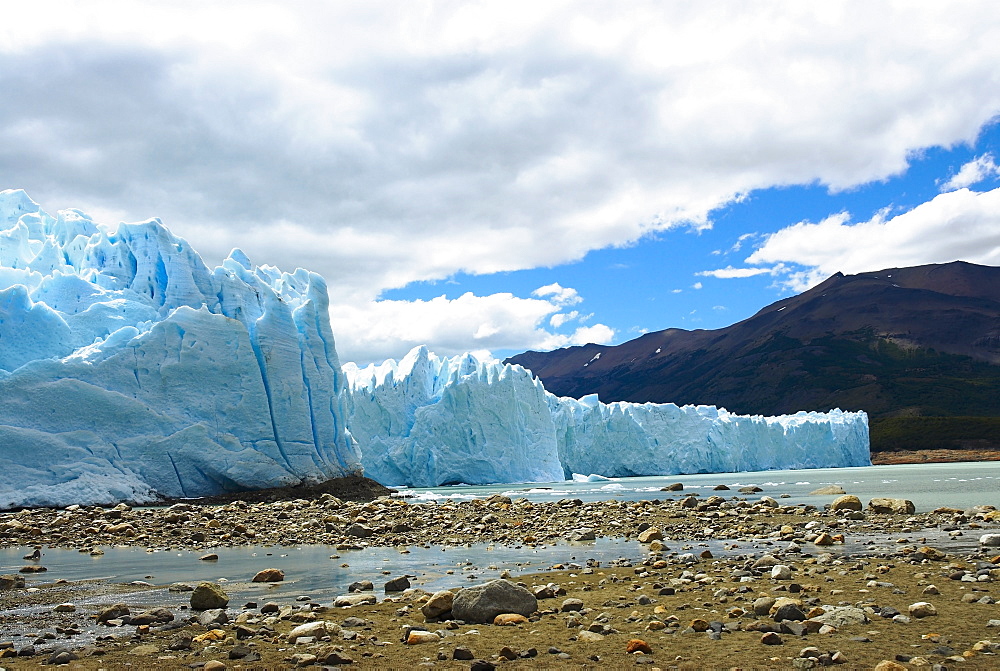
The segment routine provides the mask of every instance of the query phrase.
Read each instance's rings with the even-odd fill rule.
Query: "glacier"
[[[328,288],[322,277],[301,268],[292,273],[254,264],[237,248],[218,267],[209,268],[192,248],[155,219],[109,227],[74,209],[47,214],[21,190],[0,191],[0,509],[155,500],[322,481],[361,472],[385,485],[420,486],[536,482],[629,476],[870,465],[867,416],[862,412],[801,413],[779,417],[740,416],[715,407],[600,402],[595,395],[577,399],[554,397],[529,370],[467,354],[444,359],[419,346],[401,360],[363,367],[339,361],[330,324]]]
[[[78,210],[62,210],[53,218],[20,190],[0,191],[0,508],[155,500],[161,497],[195,497],[230,491],[318,481],[361,472],[360,452],[346,425],[347,390],[330,326],[328,288],[320,276],[302,269],[287,274],[268,266],[255,266],[237,249],[221,265],[211,270],[183,239],[173,236],[158,219],[108,228]]]
[[[779,417],[741,416],[713,406],[679,406],[672,404],[601,403],[595,394],[581,399],[560,398],[544,390],[541,382],[521,366],[481,360],[470,354],[443,359],[418,346],[399,362],[392,360],[362,368],[350,363],[343,365],[350,389],[347,405],[349,427],[359,443],[366,475],[386,485],[420,487],[457,483],[477,484],[550,481],[592,478],[870,465],[868,421],[865,412],[803,412]]]

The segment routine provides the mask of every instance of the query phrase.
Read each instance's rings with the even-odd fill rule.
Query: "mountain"
[[[836,274],[810,290],[768,306],[744,321],[716,330],[667,329],[615,346],[588,345],[547,352],[527,352],[506,360],[532,370],[554,394],[578,397],[596,392],[602,401],[665,402],[719,405],[737,413],[776,415],[805,410],[866,410],[872,421],[872,451],[933,446],[941,447],[1000,446],[1000,268],[958,262],[892,269],[853,275]]]

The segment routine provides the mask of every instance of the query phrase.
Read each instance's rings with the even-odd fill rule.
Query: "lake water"
[[[831,501],[834,497],[809,496],[809,492],[827,485],[840,485],[847,493],[856,495],[865,503],[873,497],[907,498],[913,501],[918,512],[926,512],[942,506],[965,508],[981,504],[1000,505],[1000,461],[994,462],[966,462],[942,464],[921,464],[683,475],[624,478],[598,482],[564,482],[527,485],[455,486],[448,487],[401,489],[401,494],[420,500],[469,499],[497,493],[539,501],[577,498],[587,501],[614,499],[631,500],[676,497],[681,493],[660,491],[667,484],[682,482],[686,493],[733,495],[740,486],[756,485],[765,491],[757,495],[790,495],[783,503],[807,503],[818,505]],[[712,488],[721,484],[730,487],[732,492],[714,492]]]
[[[102,578],[119,584],[140,580],[163,586],[175,582],[222,581],[233,599],[230,607],[239,608],[244,601],[290,601],[302,594],[326,604],[357,580],[370,580],[378,586],[390,577],[409,575],[414,586],[432,590],[476,583],[497,577],[505,569],[517,574],[541,571],[556,563],[599,561],[604,565],[619,560],[641,560],[646,550],[636,542],[618,539],[599,539],[593,542],[537,547],[506,547],[481,544],[458,547],[369,548],[357,551],[336,551],[330,546],[217,548],[218,562],[199,561],[205,551],[148,551],[143,548],[107,547],[103,556],[94,557],[71,550],[45,549],[41,564],[48,568],[47,573],[27,576],[28,586],[64,579],[71,581]],[[781,503],[822,505],[831,501],[834,496],[810,496],[809,491],[834,483],[866,502],[869,498],[883,496],[911,499],[919,512],[942,506],[961,508],[982,504],[1000,505],[1000,462],[968,462],[949,464],[909,465],[626,478],[597,482],[567,482],[518,485],[467,486],[400,490],[412,502],[441,502],[484,497],[496,493],[538,501],[578,498],[587,501],[614,499],[631,500],[676,497],[681,493],[660,491],[666,485],[681,481],[685,493],[738,495],[737,488],[754,484],[765,491],[740,498],[789,495]],[[722,541],[705,542],[698,539],[668,539],[672,551],[709,548],[717,557],[729,553],[760,553],[774,546],[766,539],[744,544],[734,551],[727,551]],[[176,608],[187,601],[187,595],[159,590],[131,595],[125,600],[131,605],[164,605]],[[21,558],[30,548],[0,549],[0,573],[13,573],[25,563]],[[246,582],[258,569],[278,567],[286,573],[286,581],[269,585]],[[865,550],[860,541],[833,550],[851,553]],[[108,599],[97,598],[77,605],[94,607]],[[731,492],[715,492],[713,488],[721,483],[731,488]],[[920,533],[932,542],[942,532]],[[971,534],[966,540],[970,549],[976,543]]]

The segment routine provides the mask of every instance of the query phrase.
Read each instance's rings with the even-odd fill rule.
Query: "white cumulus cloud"
[[[990,177],[1000,176],[1000,167],[994,161],[992,154],[987,153],[963,165],[958,172],[942,185],[941,191],[951,191],[972,186]]]
[[[459,301],[449,314],[464,315],[474,302],[508,306],[524,339],[519,342],[505,324],[471,320],[461,329],[445,326],[442,304],[432,299],[407,307],[378,299],[385,291],[419,281],[546,267],[578,261],[594,250],[624,246],[668,230],[709,228],[713,211],[762,188],[811,183],[839,190],[901,174],[921,148],[971,143],[1000,108],[1000,43],[993,0],[905,3],[882,0],[859,2],[677,3],[635,0],[625,6],[604,2],[347,2],[251,0],[236,5],[209,0],[161,3],[38,0],[5,6],[0,37],[0,188],[22,188],[51,211],[71,206],[136,222],[156,215],[215,264],[239,246],[255,261],[290,269],[304,266],[327,277],[334,302],[354,318],[338,320],[341,342],[403,342],[389,314],[441,327],[411,326],[447,341],[426,343],[441,354],[463,337],[465,347],[500,340],[518,349],[537,342],[535,307],[503,294]],[[550,307],[561,298],[535,296]]]
[[[590,343],[606,344],[614,340],[615,330],[603,324],[578,327],[568,334],[554,331],[572,319],[557,319],[563,304],[555,300],[517,297],[507,292],[480,296],[468,292],[454,299],[441,296],[425,301],[378,300],[365,304],[332,304],[331,311],[337,347],[342,361],[352,361],[363,364],[388,358],[399,358],[416,345],[432,343],[434,351],[443,356],[450,356],[472,350],[485,351],[538,349],[543,350]],[[545,328],[547,319],[551,328]]]
[[[696,275],[701,276],[708,276],[722,279],[741,278],[745,278],[765,274],[773,273],[773,268],[735,268],[731,266],[727,266],[726,268],[702,271],[697,272]]]
[[[961,260],[988,265],[1000,265],[1000,188],[982,193],[962,189],[939,195],[907,212],[889,218],[884,212],[866,221],[853,222],[847,212],[833,215],[817,223],[801,222],[780,230],[770,236],[746,261],[752,264],[795,264],[799,269],[789,269],[781,281],[790,289],[800,292],[839,271],[848,274],[891,268]]]

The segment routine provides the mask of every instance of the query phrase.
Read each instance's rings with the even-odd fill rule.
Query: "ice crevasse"
[[[433,486],[451,483],[546,482],[570,478],[574,474],[593,474],[611,477],[870,465],[868,421],[865,412],[807,412],[775,417],[736,415],[712,406],[679,406],[672,404],[601,403],[595,395],[580,399],[560,398],[544,390],[541,382],[520,366],[480,360],[469,354],[448,358],[437,357],[424,347],[416,347],[399,362],[391,360],[362,368],[349,363],[343,367],[350,384],[348,423],[359,442],[366,474],[386,485]]]
[[[109,228],[74,209],[48,215],[21,190],[0,191],[0,508],[201,496],[232,490],[321,481],[361,471],[359,453],[345,423],[346,390],[329,322],[327,286],[321,276],[301,269],[285,274],[269,266],[256,267],[237,249],[220,266],[210,270],[185,241],[172,235],[157,219]]]

